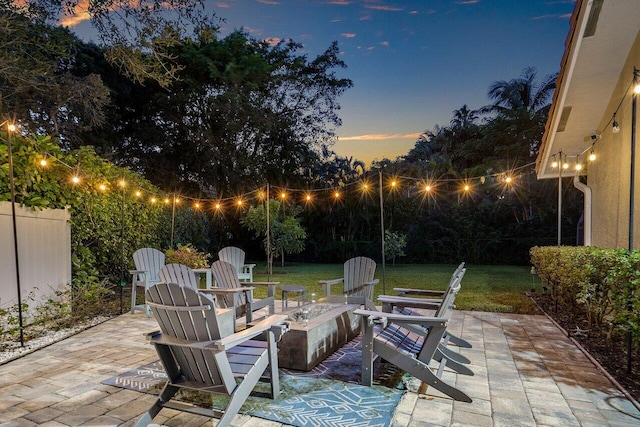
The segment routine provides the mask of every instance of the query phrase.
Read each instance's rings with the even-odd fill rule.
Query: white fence
[[[16,221],[22,302],[32,296],[35,300],[29,301],[30,309],[54,294],[56,289],[71,282],[71,238],[70,215],[68,209],[56,209],[34,210],[16,205]],[[18,301],[16,268],[11,207],[11,202],[0,202],[0,307],[4,308],[15,305]]]

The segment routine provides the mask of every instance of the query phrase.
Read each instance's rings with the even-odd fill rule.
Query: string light
[[[614,113],[613,116],[612,129],[613,134],[621,132],[620,131],[620,127],[616,119],[616,113]]]
[[[582,164],[578,163],[576,163],[575,168],[576,171],[581,171],[583,167]]]
[[[48,164],[46,157],[42,157],[39,161],[39,165],[44,168],[45,168],[49,165]]]
[[[285,200],[287,196],[285,192],[284,191],[280,193],[280,198],[283,200]]]
[[[105,192],[107,190],[107,186],[104,184],[100,184],[98,187],[99,190],[103,192]]]
[[[80,179],[77,175],[74,175],[71,179],[72,184],[76,185],[80,183],[81,180]]]
[[[135,196],[138,198],[140,198],[142,196],[142,192],[138,190],[135,192]]]
[[[195,202],[194,204],[194,208],[197,210],[199,210],[201,206],[202,205],[198,202]]]
[[[164,201],[164,202],[167,206],[170,202],[170,199],[169,198],[165,198]]]
[[[563,162],[562,168],[565,169],[565,170],[569,168],[569,164],[565,162],[564,164]]]
[[[308,192],[305,196],[305,201],[308,203],[312,201],[312,195],[309,193]]]
[[[157,200],[155,197],[152,197],[150,200],[151,203],[154,204],[158,201]]]
[[[427,185],[429,184],[425,185],[425,189],[424,187],[425,192],[430,193],[432,189],[431,185]]]
[[[339,191],[335,191],[334,194],[334,198],[337,199],[335,200],[340,199],[341,195]]]
[[[505,183],[510,184],[512,183],[513,179],[511,176],[506,176],[505,179]]]

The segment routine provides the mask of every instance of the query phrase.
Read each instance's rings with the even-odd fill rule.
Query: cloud
[[[354,33],[343,33],[340,35],[346,38],[355,38],[356,36],[356,34]]]
[[[465,5],[472,4],[476,4],[480,2],[480,0],[464,0],[455,2],[457,4]]]
[[[570,12],[569,14],[548,14],[544,15],[536,16],[530,19],[535,20],[556,19],[569,19],[571,16]]]
[[[264,41],[268,43],[272,47],[277,45],[278,43],[282,41],[282,39],[277,37],[269,37],[264,39]]]
[[[394,12],[398,11],[402,11],[405,9],[404,8],[392,6],[384,5],[365,5],[365,8],[369,9],[385,11],[390,11]]]
[[[217,4],[216,2],[216,7],[220,8],[227,9],[231,7],[228,3],[218,2]]]
[[[337,18],[330,21],[332,23],[337,23],[342,21],[342,19]]]
[[[60,25],[67,27],[73,27],[83,22],[90,20],[90,16],[88,12],[82,12],[72,16],[64,16],[60,21]]]
[[[269,0],[254,0],[257,2],[266,5],[279,5],[280,3],[279,1]]]
[[[381,45],[387,47],[390,45],[389,41],[383,41],[379,43]]]
[[[330,0],[327,4],[334,5],[347,6],[351,4],[352,2],[348,0]]]
[[[409,134],[368,134],[353,136],[339,137],[339,141],[379,141],[383,140],[404,139],[417,139],[422,133],[411,133]]]

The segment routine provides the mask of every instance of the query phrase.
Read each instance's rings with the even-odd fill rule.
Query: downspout
[[[574,186],[584,194],[584,228],[584,246],[591,246],[591,228],[592,206],[592,197],[591,188],[582,182],[579,175],[574,175]]]

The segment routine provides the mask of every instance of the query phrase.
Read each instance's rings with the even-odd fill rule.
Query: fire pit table
[[[353,313],[361,305],[345,303],[343,299],[342,302],[320,302],[308,304],[287,312],[290,322],[290,329],[282,338],[278,345],[279,350],[278,361],[280,367],[296,370],[309,371],[360,333],[360,317]]]

